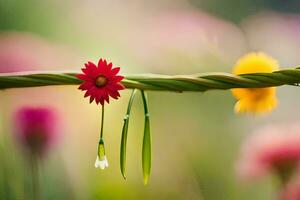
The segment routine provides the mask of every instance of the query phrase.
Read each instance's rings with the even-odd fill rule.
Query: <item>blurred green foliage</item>
[[[249,16],[262,11],[267,10],[271,10],[289,12],[293,12],[298,13],[300,10],[300,2],[297,0],[190,0],[193,5],[201,9],[203,9],[217,16],[237,23]]]

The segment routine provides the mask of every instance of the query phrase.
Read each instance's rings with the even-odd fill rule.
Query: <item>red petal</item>
[[[112,69],[113,64],[112,63],[111,61],[109,64],[108,62],[107,68]]]
[[[121,96],[120,95],[118,91],[109,91],[111,97],[115,99],[119,99],[117,98]]]
[[[109,102],[109,94],[107,90],[104,90],[104,95],[105,93],[104,98],[108,104]]]
[[[91,96],[90,95],[89,90],[88,92],[87,90],[84,96],[85,97]]]
[[[108,98],[104,100],[108,101],[107,102],[109,105],[109,98]]]
[[[84,73],[88,75],[92,74],[95,69],[96,71],[97,67],[94,63],[90,62],[89,62],[85,64],[86,70],[84,70]]]
[[[97,75],[101,74],[105,75],[107,77],[109,76],[110,68],[111,67],[107,66],[107,62],[104,58],[104,60],[100,59],[98,63],[98,72],[99,74]]]
[[[94,86],[92,82],[85,82],[79,86],[79,89],[83,90],[87,90]]]
[[[87,68],[81,68],[81,69],[84,74],[88,74],[89,73],[89,69]]]
[[[93,96],[94,95],[90,96],[90,103],[92,103],[94,101],[95,97]]]
[[[90,72],[90,76],[91,76],[94,81],[99,75],[104,74],[102,71],[102,69],[98,68],[96,69],[91,73]]]
[[[104,93],[103,95],[103,89],[97,89],[97,91],[95,95],[96,95],[96,97],[98,100],[103,97]]]
[[[110,77],[111,76],[110,71],[110,70],[106,65],[104,68],[103,66],[102,72],[106,77]]]
[[[85,66],[87,67],[85,68],[93,68],[91,69],[96,68],[98,67],[94,64],[94,63],[89,61]]]
[[[90,96],[94,96],[95,92],[95,90],[98,88],[94,87],[86,91],[85,95],[83,96],[85,97]]]
[[[116,76],[115,76],[110,79],[110,80],[115,82],[119,82],[124,79],[124,76],[118,76],[120,75]]]
[[[106,67],[104,65],[104,62],[102,58],[100,58],[98,62],[98,68]]]
[[[112,84],[111,84],[106,87],[108,89],[106,90],[112,91],[116,91],[125,89],[125,88],[122,84],[118,84],[114,83]]]
[[[85,81],[92,81],[92,79],[86,75],[84,74],[77,74],[76,76],[77,78],[82,80]]]
[[[99,100],[101,100],[97,97],[96,96],[95,101],[97,105],[99,104]]]
[[[113,68],[111,71],[112,74],[115,75],[119,73],[120,69],[120,67],[115,67],[117,68]]]
[[[107,90],[105,89],[101,89],[101,91],[98,91],[97,95],[98,94],[100,98],[100,100],[103,99],[107,101],[109,104],[109,94]]]
[[[104,99],[102,98],[100,98],[100,104],[103,105],[104,105]]]
[[[124,90],[125,88],[122,84],[118,83],[116,84],[114,84],[114,88],[117,90]]]

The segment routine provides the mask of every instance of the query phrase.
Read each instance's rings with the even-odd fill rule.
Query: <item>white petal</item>
[[[98,168],[102,169],[102,170],[108,167],[109,166],[108,163],[106,156],[105,155],[103,160],[98,159],[100,158],[99,157],[98,155],[95,163],[95,167]]]
[[[100,163],[99,156],[97,156],[95,163],[95,168],[98,168],[99,166],[99,161]]]

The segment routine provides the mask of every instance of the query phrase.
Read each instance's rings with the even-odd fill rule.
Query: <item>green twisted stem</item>
[[[191,91],[204,91],[216,89],[222,89],[222,90],[234,88],[257,88],[286,85],[291,85],[298,86],[300,83],[300,67],[292,69],[285,69],[273,72],[274,73],[256,73],[239,75],[235,75],[228,73],[219,72],[211,73],[203,73],[188,75],[172,75],[174,76],[166,75],[153,74],[131,75],[126,75],[124,80],[122,82],[126,88],[136,88],[142,90],[174,91],[176,92]],[[57,85],[77,85],[83,82],[75,77],[78,72],[52,72],[34,71],[36,72],[4,73],[0,74],[0,89],[18,88]]]

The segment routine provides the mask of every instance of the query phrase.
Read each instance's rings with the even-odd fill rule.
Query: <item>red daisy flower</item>
[[[118,91],[126,88],[119,82],[125,77],[116,74],[120,71],[120,67],[113,68],[112,63],[107,63],[106,59],[100,59],[97,67],[94,63],[90,62],[85,64],[85,68],[82,69],[83,74],[78,74],[76,77],[84,81],[80,86],[79,89],[84,91],[86,90],[84,97],[90,96],[90,104],[94,101],[98,104],[104,105],[105,100],[109,104],[109,96],[117,100],[120,95]]]

